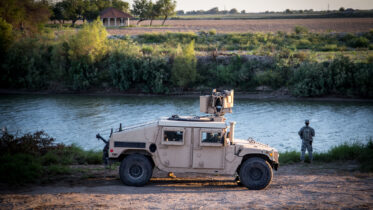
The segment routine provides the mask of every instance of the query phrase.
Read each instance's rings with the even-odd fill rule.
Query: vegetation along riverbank
[[[24,36],[13,31],[11,25],[1,19],[1,42],[3,46],[1,54],[1,88],[12,89],[71,91],[101,90],[140,93],[164,94],[187,91],[202,91],[214,88],[233,88],[237,91],[254,91],[258,89],[281,90],[285,89],[293,96],[313,97],[331,95],[349,97],[373,98],[373,30],[356,34],[344,33],[319,33],[309,32],[307,28],[299,26],[294,28],[294,32],[258,33],[237,33],[219,34],[214,30],[191,33],[172,33],[144,34],[136,36],[109,36],[105,28],[100,21],[85,24],[81,29],[72,31],[47,27],[32,36]]]
[[[18,184],[35,183],[39,184],[48,183],[56,181],[56,177],[63,175],[74,174],[78,174],[89,179],[91,170],[86,165],[93,165],[102,164],[102,151],[86,151],[74,145],[55,144],[55,139],[49,136],[45,132],[39,131],[32,134],[30,133],[21,136],[17,136],[9,134],[2,135],[0,142],[0,160],[2,163],[0,166],[0,182],[4,184]],[[351,143],[346,143],[333,147],[329,151],[322,153],[314,153],[314,159],[315,163],[355,161],[360,165],[359,169],[363,172],[369,172],[373,171],[373,142],[371,138],[366,144],[357,142]],[[299,152],[294,151],[280,152],[280,165],[292,164],[299,162]]]

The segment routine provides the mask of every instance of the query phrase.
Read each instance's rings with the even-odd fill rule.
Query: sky
[[[177,4],[176,10],[182,10],[186,11],[195,10],[208,10],[212,8],[217,6],[221,10],[229,10],[235,8],[240,11],[242,10],[246,10],[246,12],[254,12],[277,11],[283,11],[287,9],[296,10],[312,9],[315,10],[327,10],[329,5],[329,10],[336,10],[342,7],[346,8],[363,9],[373,9],[373,0],[176,0]],[[128,0],[132,4],[133,0]],[[157,0],[153,0],[154,3]]]

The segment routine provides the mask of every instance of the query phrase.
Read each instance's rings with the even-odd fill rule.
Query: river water
[[[97,150],[103,148],[103,143],[95,139],[95,135],[99,133],[107,139],[111,128],[118,129],[120,123],[126,126],[155,120],[163,116],[170,116],[174,114],[185,115],[205,115],[199,112],[199,98],[157,97],[109,96],[54,95],[0,95],[0,127],[6,126],[10,132],[20,134],[41,130],[45,131],[58,142],[69,144],[73,143],[84,148]],[[243,139],[251,137],[258,141],[274,147],[280,151],[293,150],[300,150],[300,140],[297,134],[298,130],[304,125],[304,120],[309,119],[316,132],[314,140],[314,151],[325,151],[336,145],[346,142],[355,141],[366,142],[369,137],[373,137],[373,102],[355,102],[295,101],[235,99],[235,106],[232,114],[226,114],[227,121],[237,121],[235,137]]]

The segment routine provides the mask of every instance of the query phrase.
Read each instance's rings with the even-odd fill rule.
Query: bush
[[[182,50],[180,46],[179,46],[176,53],[172,67],[171,76],[172,83],[179,87],[185,88],[186,87],[194,82],[196,78],[196,69],[197,61],[195,56],[194,45],[194,39],[189,45],[183,48]]]
[[[279,72],[271,70],[267,70],[265,71],[259,72],[256,74],[256,78],[258,85],[262,85],[269,86],[273,88],[278,88],[284,85],[284,81],[283,81],[281,76]]]
[[[367,38],[363,37],[356,37],[348,41],[348,46],[355,48],[368,48],[370,43],[370,42]]]
[[[323,65],[312,63],[303,63],[300,67],[293,70],[292,81],[291,80],[293,94],[297,96],[304,96],[308,97],[313,96],[319,96],[324,95],[328,93],[328,85],[325,74],[326,70]]]
[[[42,166],[38,159],[33,156],[29,154],[15,154],[1,153],[0,158],[0,181],[11,184],[21,184],[26,183],[33,182],[41,176],[42,170]]]
[[[308,29],[306,27],[302,26],[295,26],[294,28],[294,32],[297,34],[307,34],[308,33]]]

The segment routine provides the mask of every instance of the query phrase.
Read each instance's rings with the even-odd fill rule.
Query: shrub
[[[179,87],[185,88],[186,87],[194,82],[196,78],[196,67],[197,61],[195,56],[194,45],[194,39],[190,44],[183,48],[182,50],[180,46],[179,46],[175,56],[172,68],[171,75],[171,79],[174,84]]]
[[[293,70],[292,80],[293,88],[292,90],[294,95],[299,96],[317,96],[324,95],[328,93],[328,85],[326,80],[326,76],[324,75],[326,71],[322,65],[313,63],[303,63],[300,67]]]
[[[0,166],[0,181],[11,184],[21,184],[26,183],[33,182],[41,176],[42,167],[38,159],[33,156],[29,154],[17,154],[1,153],[0,158],[1,163]]]
[[[217,34],[216,29],[212,29],[208,31],[208,34],[211,35],[216,35]]]
[[[98,19],[91,23],[85,24],[81,30],[76,34],[74,35],[68,40],[69,50],[68,52],[71,59],[76,60],[80,60],[82,56],[88,56],[90,61],[94,61],[105,54],[107,50],[107,44],[106,46],[107,38],[107,32],[101,21]]]
[[[356,37],[352,39],[347,42],[348,46],[355,48],[368,48],[370,43],[368,39],[364,37]]]
[[[307,34],[308,33],[308,29],[306,27],[302,26],[295,26],[294,28],[294,32],[297,34]]]
[[[262,71],[257,73],[256,76],[256,78],[258,85],[264,85],[272,87],[272,88],[276,88],[281,87],[284,83],[279,72],[271,70],[265,70],[267,71]]]

